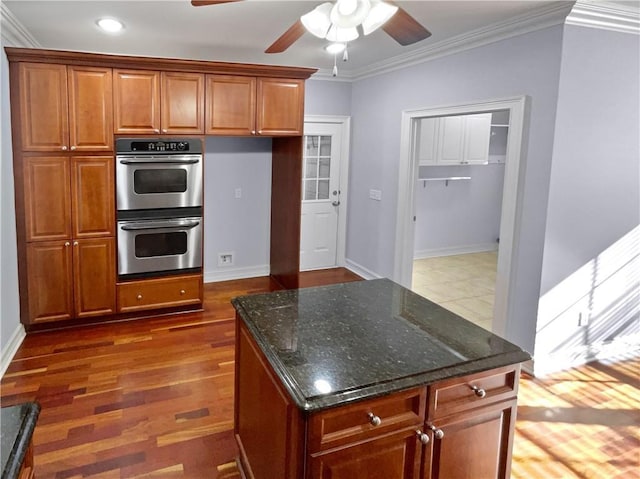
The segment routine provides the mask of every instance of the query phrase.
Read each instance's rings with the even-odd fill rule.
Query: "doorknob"
[[[340,205],[340,201],[334,201],[333,200],[332,205],[337,207],[338,206]]]

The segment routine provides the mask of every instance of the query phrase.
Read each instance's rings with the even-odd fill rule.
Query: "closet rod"
[[[423,187],[426,187],[426,182],[429,181],[445,181],[445,186],[448,186],[448,182],[450,181],[469,180],[472,178],[468,176],[463,176],[465,177],[448,177],[426,178],[418,178],[418,181],[422,181],[423,183]]]

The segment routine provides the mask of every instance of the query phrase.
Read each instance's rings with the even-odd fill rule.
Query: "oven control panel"
[[[166,154],[189,153],[202,153],[202,142],[198,139],[149,139],[141,138],[129,139],[121,138],[116,141],[116,150],[118,154],[127,153],[159,153]]]

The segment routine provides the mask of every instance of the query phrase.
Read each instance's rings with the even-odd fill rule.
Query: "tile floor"
[[[497,252],[483,252],[428,258],[414,261],[413,270],[412,287],[413,291],[486,329],[491,330],[497,263]]]

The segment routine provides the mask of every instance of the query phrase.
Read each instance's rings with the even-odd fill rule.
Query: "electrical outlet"
[[[369,194],[369,198],[377,201],[381,201],[382,195],[382,191],[380,190],[370,189]]]
[[[236,199],[240,199],[242,196],[242,189],[240,188],[236,188],[235,191],[235,197]]]
[[[233,253],[219,253],[218,256],[218,266],[224,267],[233,265]]]

